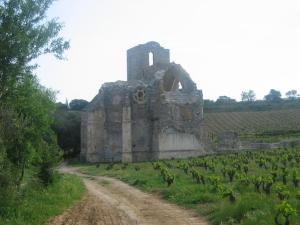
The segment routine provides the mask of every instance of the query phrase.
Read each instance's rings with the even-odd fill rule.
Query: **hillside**
[[[236,112],[210,112],[204,113],[204,123],[207,131],[212,133],[217,134],[221,133],[225,131],[237,131],[240,135],[257,134],[279,134],[277,135],[287,134],[300,133],[300,109],[285,109],[283,110],[260,111]]]

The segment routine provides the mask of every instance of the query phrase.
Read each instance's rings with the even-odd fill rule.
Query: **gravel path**
[[[181,208],[175,205],[168,203],[156,196],[145,193],[116,179],[98,176],[96,177],[88,176],[75,171],[73,168],[66,167],[62,167],[61,171],[65,173],[72,173],[81,176],[88,190],[88,194],[85,199],[62,215],[55,218],[48,225],[208,225],[208,223],[192,212]]]

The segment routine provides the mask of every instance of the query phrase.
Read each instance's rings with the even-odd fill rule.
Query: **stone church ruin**
[[[109,162],[113,161],[132,162],[161,159],[180,158],[202,155],[204,151],[204,146],[201,140],[203,117],[203,98],[202,91],[197,89],[196,85],[185,70],[179,64],[171,63],[169,50],[162,47],[157,42],[149,42],[132,48],[127,51],[127,81],[118,81],[110,83],[105,83],[83,113],[81,129],[81,159],[90,162]]]

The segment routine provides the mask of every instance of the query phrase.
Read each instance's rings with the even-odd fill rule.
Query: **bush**
[[[47,186],[53,183],[54,177],[54,170],[50,163],[48,162],[42,162],[40,165],[38,175],[38,177],[43,185],[46,186]]]
[[[42,156],[41,160],[38,164],[38,177],[40,181],[44,186],[48,186],[53,183],[54,179],[55,172],[54,169],[62,157],[62,153],[57,150],[58,147],[55,145],[54,144],[49,146],[49,145],[45,143],[44,147],[43,145],[44,152]]]
[[[0,217],[2,217],[8,214],[12,213],[11,209],[15,209],[17,197],[17,192],[16,187],[12,179],[11,173],[7,170],[1,170],[0,173]]]
[[[274,219],[276,225],[289,225],[290,223],[290,217],[296,215],[297,215],[296,211],[288,202],[284,201],[277,207],[277,213]],[[285,222],[280,222],[283,221]],[[282,216],[282,220],[281,218]]]
[[[2,146],[1,138],[0,141],[0,217],[1,217],[5,215],[9,212],[9,209],[14,208],[13,206],[15,202],[16,198],[16,182],[12,173],[12,169],[10,165],[8,160],[7,160],[3,144]]]

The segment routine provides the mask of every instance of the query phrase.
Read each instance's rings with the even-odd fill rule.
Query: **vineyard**
[[[225,131],[235,131],[242,135],[252,134],[273,133],[277,133],[281,134],[288,133],[294,133],[300,131],[300,109],[290,109],[286,110],[275,110],[271,111],[251,112],[230,112],[208,113],[204,113],[204,124],[208,131],[216,134],[221,133]]]
[[[201,215],[203,215],[213,224],[231,225],[235,224],[250,225],[300,225],[300,149],[280,149],[269,151],[249,151],[231,154],[198,157],[185,160],[166,160],[153,162],[129,164],[125,163],[121,164],[101,164],[81,166],[79,168],[81,172],[92,175],[103,175],[116,177],[130,184],[138,187],[144,191],[158,194],[170,201],[185,207],[192,208]]]

